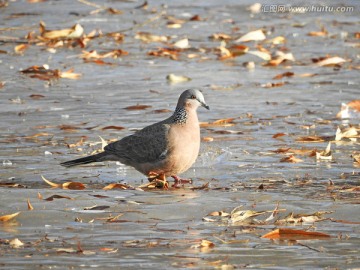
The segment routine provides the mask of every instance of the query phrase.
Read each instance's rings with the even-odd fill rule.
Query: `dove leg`
[[[170,176],[174,179],[174,183],[173,187],[178,187],[178,185],[186,184],[187,183],[191,184],[192,182],[192,180],[190,179],[183,179],[176,175],[174,175]]]

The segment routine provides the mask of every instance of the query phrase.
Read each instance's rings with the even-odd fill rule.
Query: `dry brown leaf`
[[[148,108],[149,108],[153,107],[149,105],[144,105],[136,104],[138,105],[129,106],[124,108],[124,109],[129,110],[144,110]]]
[[[354,100],[350,101],[348,104],[347,102],[347,106],[348,106],[354,110],[360,112],[360,100]]]
[[[71,189],[74,190],[81,190],[86,188],[85,185],[79,182],[68,182],[61,184],[54,183],[48,180],[43,176],[41,174],[41,178],[48,184],[52,187],[55,188]]]
[[[100,129],[103,130],[107,130],[111,129],[116,130],[122,130],[126,128],[121,126],[116,126],[112,125],[110,126],[106,126]]]
[[[33,94],[29,96],[31,98],[35,100],[41,99],[45,97],[44,95],[38,94]]]
[[[86,207],[82,208],[85,210],[89,211],[104,210],[110,208],[110,206],[104,205],[99,205],[101,206],[95,205],[94,206]]]
[[[221,119],[215,120],[216,121],[210,123],[208,122],[202,122],[200,123],[200,127],[204,128],[207,127],[228,127],[233,126],[236,124],[232,122],[236,119],[234,118],[223,118],[225,119]]]
[[[298,77],[304,78],[317,76],[319,74],[315,73],[305,73],[296,75]]]
[[[73,148],[78,147],[83,145],[87,138],[86,136],[81,136],[80,140],[75,143],[66,143],[67,147],[69,148]]]
[[[242,206],[238,206],[231,211],[229,221],[231,224],[236,225],[244,223],[251,223],[255,217],[266,213],[266,211],[256,212],[258,211],[248,210],[239,210],[243,207]]]
[[[137,39],[139,39],[144,42],[166,42],[170,39],[166,36],[162,35],[156,35],[146,32],[138,32],[135,36],[134,38]]]
[[[242,42],[257,41],[265,40],[266,38],[265,34],[264,33],[261,29],[260,29],[253,31],[249,32],[246,34],[242,36],[234,42],[238,43]]]
[[[173,60],[178,60],[181,49],[175,48],[157,48],[159,49],[155,51],[151,51],[147,53],[147,54],[151,56],[164,57],[168,57]]]
[[[277,66],[287,61],[295,61],[295,59],[292,53],[283,53],[282,51],[278,51],[276,52],[276,56],[275,58],[268,61],[267,63],[263,64],[263,66]]]
[[[285,77],[290,77],[294,76],[294,73],[292,72],[284,72],[286,73],[279,74],[272,78],[275,79],[281,79]]]
[[[20,212],[17,212],[12,214],[1,216],[0,217],[0,222],[6,222],[14,218],[20,214]]]
[[[285,133],[279,133],[275,134],[271,137],[273,138],[277,138],[282,137],[288,135]]]
[[[284,44],[286,41],[285,37],[281,36],[278,36],[276,37],[265,41],[265,43],[275,44],[274,45]]]
[[[113,183],[111,184],[110,184],[104,187],[103,190],[121,189],[125,190],[129,188],[130,188],[130,186],[126,184],[118,183]]]
[[[28,211],[29,209],[30,211],[34,209],[30,202],[29,197],[27,200]]]
[[[186,76],[181,75],[177,75],[170,73],[172,74],[167,75],[166,78],[168,82],[175,84],[175,83],[179,83],[184,82],[191,81],[191,78]]]
[[[348,61],[344,59],[343,58],[335,56],[336,57],[329,57],[316,62],[315,64],[322,67],[325,66],[330,66],[339,65]]]
[[[224,33],[216,33],[212,35],[211,34],[210,39],[219,40],[230,40],[233,38],[229,35]]]
[[[280,87],[288,83],[286,82],[280,82],[276,83],[268,82],[270,83],[262,84],[261,87],[265,88],[269,88]]]
[[[22,44],[15,46],[15,47],[14,49],[15,53],[20,54],[24,53],[27,48],[28,50],[29,46],[28,44]]]
[[[218,216],[225,217],[230,216],[230,214],[226,212],[222,211],[214,211],[216,212],[212,212],[206,215],[209,216]]]
[[[316,152],[316,159],[319,160],[332,160],[331,146],[331,142],[329,142],[325,150],[320,152]]]
[[[63,189],[80,190],[82,190],[86,188],[84,184],[79,182],[65,182],[67,183],[63,183],[62,186]]]
[[[241,45],[234,45],[228,48],[222,45],[223,46],[218,47],[218,53],[217,51],[218,59],[221,60],[225,60],[231,58],[237,57],[245,54],[249,49],[247,46],[243,45],[239,44]]]
[[[242,84],[236,83],[237,84],[227,85],[221,85],[211,84],[210,87],[212,90],[219,91],[231,91],[235,89],[239,88],[243,85]]]
[[[188,38],[185,38],[177,41],[173,44],[171,45],[173,46],[180,49],[186,49],[190,47]]]
[[[18,238],[16,238],[12,239],[9,243],[9,245],[13,248],[19,248],[25,245],[24,244],[24,243],[19,240]]]
[[[105,9],[109,12],[108,13],[115,15],[118,15],[123,14],[123,11],[113,8],[110,7],[110,8]]]
[[[287,239],[291,240],[312,239],[321,239],[330,238],[331,236],[327,234],[318,232],[312,232],[301,230],[287,229],[283,228],[285,229],[280,228],[270,232],[260,237],[262,238],[275,239]]]
[[[47,39],[71,39],[80,38],[82,35],[84,31],[83,27],[79,24],[75,24],[72,28],[57,30],[46,30],[46,26],[44,22],[40,22],[40,33],[42,38]]]
[[[354,152],[351,156],[354,160],[355,163],[360,164],[360,152]]]
[[[48,201],[53,201],[55,199],[63,199],[74,200],[74,199],[68,196],[60,195],[55,195],[57,194],[53,195],[43,200]]]
[[[291,156],[287,156],[281,159],[280,158],[280,162],[296,163],[302,162],[304,161],[300,159],[295,157],[294,155],[289,155]]]
[[[326,140],[322,137],[314,135],[315,136],[306,136],[300,137],[295,140],[298,142],[311,142],[315,143],[318,142],[322,142]]]
[[[309,36],[319,36],[323,37],[328,35],[328,31],[324,28],[326,27],[322,27],[320,31],[312,31],[307,34]]]
[[[113,58],[115,59],[121,56],[130,54],[128,52],[120,49],[115,49],[117,50],[108,51],[110,52],[99,53],[95,50],[87,51],[83,51],[81,55],[80,54],[80,58],[82,58],[86,60],[93,59]]]
[[[8,183],[4,182],[6,183],[0,183],[0,187],[16,188],[25,188],[26,186],[21,184],[9,182]]]
[[[254,55],[266,61],[272,60],[271,59],[271,54],[269,52],[259,51],[248,51],[245,53],[249,54]]]
[[[72,68],[66,71],[60,71],[59,76],[60,78],[73,79],[78,79],[83,75],[79,73],[74,73],[74,69]]]
[[[210,142],[214,141],[214,138],[212,137],[202,137],[202,141],[206,142]]]

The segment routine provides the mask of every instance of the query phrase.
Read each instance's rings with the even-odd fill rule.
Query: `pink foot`
[[[170,176],[174,179],[174,183],[173,187],[179,187],[177,186],[181,185],[188,183],[191,184],[192,182],[192,180],[190,179],[183,179],[176,175],[174,175]]]

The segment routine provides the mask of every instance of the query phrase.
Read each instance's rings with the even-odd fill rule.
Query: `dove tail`
[[[64,162],[59,164],[65,167],[70,167],[80,165],[87,164],[95,162],[105,161],[106,159],[107,153],[103,152],[98,154],[97,154],[81,158]]]

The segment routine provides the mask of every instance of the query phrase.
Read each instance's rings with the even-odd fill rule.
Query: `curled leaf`
[[[14,218],[20,214],[20,212],[15,212],[17,213],[1,216],[0,217],[0,222],[6,222]]]

